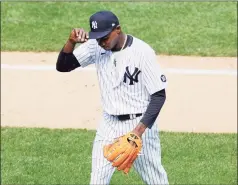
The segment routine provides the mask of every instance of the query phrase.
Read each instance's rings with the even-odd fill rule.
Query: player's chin
[[[107,51],[111,50],[111,48],[109,47],[104,46],[103,48],[102,46],[103,49]]]
[[[103,46],[99,44],[99,46],[105,50],[107,50],[107,51],[112,49],[108,46],[110,45],[105,45]]]

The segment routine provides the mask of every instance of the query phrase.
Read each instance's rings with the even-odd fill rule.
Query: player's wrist
[[[141,137],[142,137],[142,136],[145,131],[147,127],[147,126],[140,122],[134,129],[132,132],[136,134]]]

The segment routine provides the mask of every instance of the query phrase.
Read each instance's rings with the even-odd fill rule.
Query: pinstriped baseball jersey
[[[162,89],[166,88],[167,82],[165,75],[163,74],[157,61],[156,55],[153,49],[143,41],[137,38],[133,37],[133,42],[131,46],[117,52],[107,51],[99,46],[96,40],[90,40],[76,48],[73,53],[82,67],[85,67],[91,64],[95,64],[97,72],[101,94],[102,103],[104,111],[112,115],[130,114],[139,113],[144,113],[146,110],[150,100],[150,95]]]

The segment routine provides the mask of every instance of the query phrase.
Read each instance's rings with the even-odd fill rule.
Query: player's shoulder
[[[138,38],[139,37],[131,36],[133,37],[133,41],[132,46],[133,47],[139,51],[146,51],[144,52],[150,51],[154,51],[154,50],[148,43],[143,40]]]
[[[133,36],[133,42],[131,46],[131,48],[133,52],[136,56],[142,60],[147,60],[149,58],[154,58],[156,57],[156,53],[154,49],[146,42],[138,38]]]
[[[134,36],[132,36],[133,38],[133,42],[131,46],[132,46],[133,50],[141,54],[155,54],[155,52],[153,48],[146,42],[145,41]]]

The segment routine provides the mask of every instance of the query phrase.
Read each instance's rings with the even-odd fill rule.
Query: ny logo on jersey
[[[138,75],[139,75],[141,71],[136,67],[135,68],[134,72],[131,74],[129,70],[129,68],[127,65],[126,70],[126,71],[124,75],[124,81],[122,82],[126,83],[126,81],[127,77],[130,81],[129,85],[134,85],[134,82],[138,83]]]
[[[97,22],[96,21],[92,21],[92,27],[93,29],[97,29],[98,27],[97,26]]]

